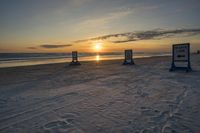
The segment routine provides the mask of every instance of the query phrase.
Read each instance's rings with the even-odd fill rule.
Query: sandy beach
[[[136,65],[128,66],[122,65],[123,60],[119,60],[92,62],[81,62],[81,66],[72,67],[65,63],[42,65],[7,68],[0,68],[0,132],[3,133],[200,133],[200,55],[191,55],[191,62],[193,71],[188,73],[181,71],[173,72],[169,72],[171,61],[171,57],[156,57],[135,59]]]

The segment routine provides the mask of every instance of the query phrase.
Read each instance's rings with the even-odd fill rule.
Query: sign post
[[[81,65],[79,61],[78,60],[78,52],[76,51],[72,51],[72,63],[71,61],[70,65]]]
[[[134,65],[133,56],[133,54],[132,50],[125,50],[125,59],[123,65]]]
[[[186,70],[184,71],[188,72],[192,70],[191,68],[190,59],[190,45],[189,43],[185,43],[183,44],[174,44],[172,47],[173,54],[172,57],[172,62],[171,66],[170,71],[181,70]],[[177,66],[176,63],[187,63],[187,65],[185,66]]]

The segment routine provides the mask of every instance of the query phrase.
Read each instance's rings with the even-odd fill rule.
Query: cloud
[[[75,41],[75,43],[80,43],[90,41],[96,41],[100,40],[107,41],[114,43],[123,43],[135,41],[146,40],[156,40],[160,39],[173,37],[180,36],[189,36],[196,35],[200,34],[200,28],[196,29],[180,29],[170,30],[158,29],[147,31],[131,32],[115,34],[111,34],[97,37],[87,39],[79,40]]]
[[[29,49],[33,49],[31,50],[37,49],[42,47],[43,48],[51,49],[58,48],[69,47],[73,45],[71,44],[60,45],[54,44],[43,44],[41,45],[40,45],[36,47],[26,47]]]
[[[88,29],[92,28],[105,26],[115,20],[119,20],[131,14],[132,12],[133,14],[133,11],[129,9],[122,9],[124,10],[120,10],[113,12],[111,12],[107,14],[105,14],[102,16],[100,16],[92,18],[88,18],[79,23],[75,26],[76,28],[75,30],[79,31],[81,29]]]
[[[145,40],[158,40],[166,38],[179,37],[185,37],[197,35],[200,35],[200,28],[195,28],[197,29],[178,29],[170,30],[158,29],[146,31],[128,32],[124,33],[112,34],[91,38],[80,40],[75,41],[70,44],[61,45],[55,44],[46,44],[40,45],[37,47],[28,47],[28,49],[37,49],[40,47],[50,49],[58,48],[69,47],[75,44],[88,42],[93,41],[106,41],[114,43],[124,43],[136,41]]]
[[[28,47],[28,49],[37,49],[37,47]]]
[[[40,47],[45,48],[53,49],[54,48],[58,48],[69,47],[73,45],[71,44],[62,45],[50,44],[42,44],[44,45],[40,45]]]

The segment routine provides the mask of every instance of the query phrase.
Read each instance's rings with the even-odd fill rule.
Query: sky
[[[125,49],[132,49],[138,52],[170,52],[172,44],[190,42],[192,51],[200,50],[200,17],[199,13],[200,9],[200,0],[0,0],[0,53],[21,52],[25,53],[29,52],[33,53],[38,52],[69,52],[75,50],[82,52],[117,52],[122,51]]]

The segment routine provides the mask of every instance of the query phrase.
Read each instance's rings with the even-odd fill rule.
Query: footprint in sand
[[[176,133],[175,129],[174,131],[170,126],[164,126],[162,130],[162,133]]]
[[[78,114],[74,113],[65,113],[61,115],[61,118],[65,119],[65,121],[71,124],[74,124],[76,121],[77,116],[78,118]]]
[[[138,95],[141,97],[148,97],[150,95],[148,93],[144,92],[140,89],[138,89],[136,93]]]
[[[153,109],[149,107],[141,107],[141,113],[146,116],[152,116],[150,117],[157,115],[159,112],[159,110]]]
[[[169,122],[165,124],[162,128],[162,133],[193,133],[193,131],[188,127],[182,124],[175,122],[177,123]]]
[[[140,133],[159,133],[159,129],[156,127],[150,127],[152,128],[148,128],[140,131]]]
[[[167,111],[163,111],[165,112],[160,112],[158,115],[154,116],[151,117],[151,120],[156,123],[158,124],[165,123],[167,120],[169,116],[169,112]]]
[[[53,121],[48,123],[44,125],[45,131],[45,133],[51,133],[55,132],[59,133],[63,133],[69,130],[72,126],[71,124],[65,121],[59,120],[57,121]]]
[[[64,113],[60,115],[61,119],[62,120],[53,121],[48,123],[44,125],[45,133],[67,133],[65,132],[70,133],[81,133],[82,131],[82,130],[76,127],[76,122],[78,115],[77,113]]]

